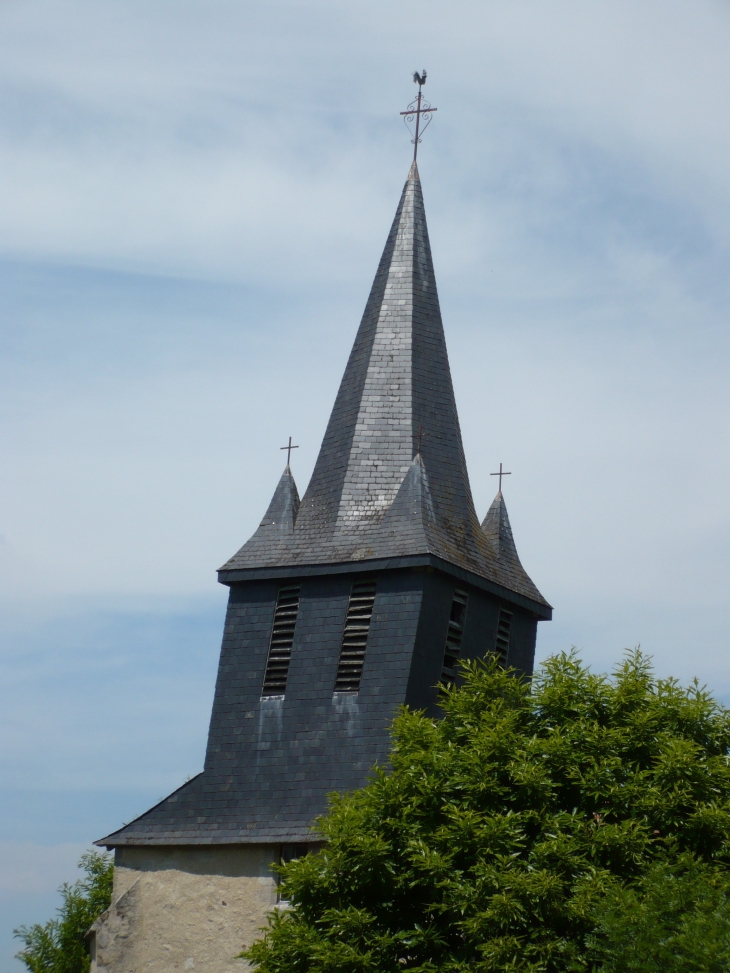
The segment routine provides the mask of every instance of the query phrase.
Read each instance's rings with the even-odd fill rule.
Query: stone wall
[[[169,847],[125,847],[116,850],[112,905],[95,923],[90,933],[92,953],[92,973],[168,973],[193,970],[203,973],[243,973],[250,965],[235,957],[258,936],[268,911],[276,905],[276,883],[270,864],[279,857],[279,847],[272,845]]]

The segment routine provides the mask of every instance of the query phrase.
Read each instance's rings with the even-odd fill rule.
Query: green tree
[[[687,855],[675,863],[659,862],[628,888],[616,883],[596,908],[597,928],[588,941],[588,956],[601,973],[710,973],[726,973],[730,968],[730,900],[727,874],[722,870],[706,865]]]
[[[62,904],[58,910],[58,918],[51,920],[44,925],[21,926],[14,934],[24,942],[24,949],[16,955],[32,973],[87,973],[90,967],[89,949],[85,934],[96,918],[110,905],[113,879],[113,860],[110,854],[91,852],[81,856],[79,867],[85,871],[86,877],[71,885],[65,883],[61,888]]]
[[[597,944],[610,940],[611,914],[600,910],[617,890],[629,889],[657,865],[693,861],[724,875],[730,861],[730,714],[696,683],[684,689],[674,680],[656,680],[645,656],[631,653],[611,678],[592,674],[571,654],[550,659],[529,685],[491,663],[465,666],[463,687],[446,692],[441,721],[405,710],[395,719],[390,768],[376,770],[369,784],[357,793],[332,798],[330,813],[317,824],[327,842],[322,851],[282,867],[282,894],[291,907],[272,913],[264,938],[244,954],[264,973],[385,973],[408,970],[423,973],[579,972],[604,961]]]

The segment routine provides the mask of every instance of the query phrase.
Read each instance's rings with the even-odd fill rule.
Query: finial
[[[291,450],[300,447],[297,445],[292,446],[292,438],[290,435],[288,445],[280,448],[282,450],[287,450],[287,467],[290,463]]]
[[[498,476],[499,478],[499,491],[501,494],[502,480],[503,475],[512,475],[511,472],[503,471],[503,466],[500,461],[500,468],[498,473],[492,473],[489,475]]]
[[[413,73],[413,80],[418,86],[417,98],[409,105],[407,110],[400,113],[404,118],[405,125],[413,135],[412,142],[414,146],[414,163],[417,157],[417,150],[421,140],[421,136],[430,123],[431,119],[431,113],[436,111],[436,108],[432,108],[429,102],[422,98],[422,87],[426,83],[427,73],[425,68],[420,75],[417,71]],[[410,128],[415,119],[415,132]],[[421,124],[421,115],[425,116]]]
[[[417,440],[418,441],[416,455],[419,456],[422,451],[422,445],[424,436],[423,425],[419,423],[419,428]]]

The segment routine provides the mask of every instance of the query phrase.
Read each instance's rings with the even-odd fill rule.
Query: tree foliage
[[[329,814],[317,824],[327,843],[322,850],[282,867],[282,894],[292,905],[272,914],[265,936],[245,953],[261,973],[401,973],[466,973],[583,971],[609,962],[600,951],[618,929],[618,916],[641,900],[645,917],[660,905],[651,884],[683,870],[685,885],[697,867],[723,877],[730,862],[730,714],[696,683],[684,689],[674,680],[656,680],[645,656],[632,652],[610,678],[590,673],[573,654],[549,659],[529,685],[491,663],[465,666],[463,687],[446,692],[443,720],[403,710],[394,722],[390,768],[376,770],[366,788],[349,795],[333,797]],[[721,908],[722,889],[716,884],[718,899],[707,899],[707,909]],[[683,900],[662,914],[670,925]]]
[[[602,973],[726,973],[730,968],[730,900],[727,875],[724,869],[710,866],[684,854],[675,862],[662,861],[649,868],[641,878],[627,887],[616,882],[596,908],[597,928],[587,943],[587,956]]]
[[[90,967],[90,956],[85,934],[96,919],[109,905],[111,900],[113,877],[113,860],[110,855],[91,851],[80,858],[79,866],[87,875],[72,885],[65,883],[61,888],[62,904],[58,910],[58,917],[43,925],[21,926],[14,934],[24,942],[24,949],[16,955],[32,973],[87,973]]]

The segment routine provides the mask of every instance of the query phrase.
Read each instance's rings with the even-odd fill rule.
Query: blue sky
[[[74,877],[74,862],[88,843],[143,810],[201,767],[225,602],[214,572],[255,529],[282,469],[281,445],[295,436],[294,472],[303,493],[408,167],[411,143],[398,115],[415,93],[409,72],[428,68],[427,95],[438,108],[419,158],[446,333],[474,495],[481,516],[492,498],[499,461],[513,472],[504,489],[522,562],[555,608],[554,622],[540,626],[538,656],[575,645],[597,670],[610,670],[626,647],[642,644],[662,674],[699,678],[730,702],[726,615],[730,548],[728,434],[730,187],[730,9],[722,2],[535,0],[312,3],[177,0],[6,0],[0,7],[0,583],[0,969],[16,970],[12,926],[50,917],[58,883]]]

